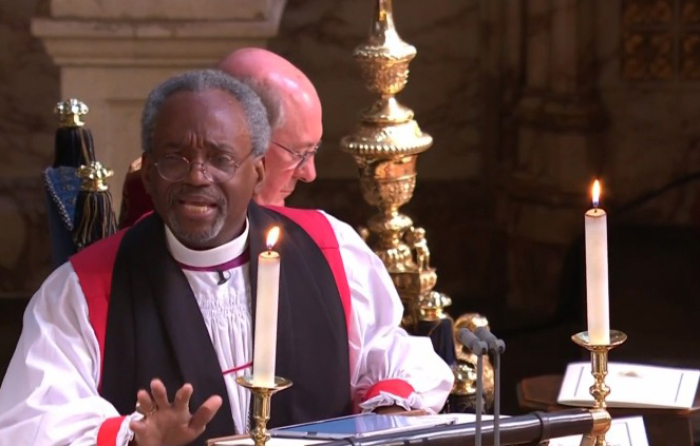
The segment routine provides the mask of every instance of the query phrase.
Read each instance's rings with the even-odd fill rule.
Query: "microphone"
[[[227,282],[230,278],[231,276],[229,271],[218,271],[219,270],[216,271],[219,277],[218,285],[222,285]]]
[[[465,328],[460,328],[458,335],[458,340],[474,354],[477,356],[477,376],[476,409],[475,446],[482,446],[482,434],[481,430],[484,399],[483,396],[483,355],[488,352],[488,348],[487,343],[483,341],[472,332]]]
[[[505,341],[498,339],[487,327],[483,326],[475,329],[474,334],[475,332],[476,337],[484,342],[488,345],[489,351],[493,354],[494,364],[494,373],[495,377],[494,390],[494,446],[500,446],[500,367],[500,356],[505,350]]]
[[[478,337],[472,332],[465,328],[461,328],[458,333],[458,340],[465,346],[473,353],[477,355],[481,355],[487,353],[488,349],[487,344]]]
[[[474,333],[479,339],[487,344],[489,349],[493,353],[503,353],[505,350],[505,344],[503,340],[498,339],[487,327],[483,326],[481,327],[477,327],[474,331]]]

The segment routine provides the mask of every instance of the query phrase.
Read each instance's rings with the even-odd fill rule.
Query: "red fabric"
[[[116,445],[117,436],[121,426],[126,417],[115,417],[113,418],[109,418],[103,422],[99,429],[96,442],[97,446],[112,446]]]
[[[363,399],[364,402],[380,394],[380,392],[386,392],[404,399],[408,398],[415,390],[408,382],[400,379],[389,379],[387,380],[383,380],[376,383],[368,389]]]
[[[309,234],[319,247],[324,255],[331,269],[336,282],[343,307],[346,321],[346,325],[349,334],[351,319],[351,295],[337,239],[333,230],[327,218],[320,211],[272,206],[266,206],[266,207],[287,217],[299,225]]]
[[[122,202],[119,219],[119,229],[131,226],[145,214],[153,210],[153,205],[150,196],[146,191],[143,182],[140,169],[127,173],[123,186],[122,198]]]
[[[108,309],[111,290],[113,268],[119,246],[126,230],[121,230],[116,233],[89,246],[71,257],[70,261],[78,277],[79,282],[85,296],[88,307],[90,323],[95,333],[99,346],[101,362],[99,371],[102,371],[104,358],[104,349]],[[101,386],[101,377],[97,387]]]

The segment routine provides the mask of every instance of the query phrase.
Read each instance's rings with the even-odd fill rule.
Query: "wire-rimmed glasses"
[[[228,181],[247,158],[251,156],[252,150],[242,160],[237,161],[229,154],[218,154],[210,156],[203,162],[193,162],[183,156],[176,154],[167,154],[158,159],[155,166],[158,173],[165,181],[178,182],[184,180],[195,165],[199,165],[206,179],[213,182],[223,182]]]
[[[270,141],[274,144],[293,156],[296,161],[297,159],[294,169],[299,169],[305,165],[309,159],[315,155],[318,151],[321,145],[321,141],[312,149],[301,153],[288,148],[285,146],[274,141]]]

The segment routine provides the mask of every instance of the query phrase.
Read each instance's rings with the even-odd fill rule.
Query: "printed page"
[[[682,409],[691,409],[697,390],[698,382],[700,378],[700,370],[696,370],[623,363],[608,363],[608,374],[604,380],[612,392],[605,400],[609,407],[665,408]],[[590,388],[595,381],[591,373],[591,363],[569,363],[557,401],[561,404],[577,406],[592,406],[593,398],[590,394]]]

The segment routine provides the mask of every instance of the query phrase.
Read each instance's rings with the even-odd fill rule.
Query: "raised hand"
[[[192,415],[189,410],[189,402],[194,388],[189,384],[184,385],[177,391],[172,405],[168,400],[165,386],[158,378],[151,381],[151,393],[141,389],[137,394],[138,410],[146,416],[142,421],[131,421],[130,428],[135,432],[135,442],[137,446],[179,446],[188,444],[201,435],[222,404],[222,398],[215,395],[206,400]]]

